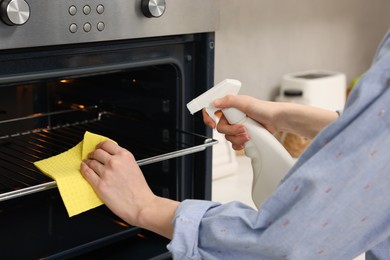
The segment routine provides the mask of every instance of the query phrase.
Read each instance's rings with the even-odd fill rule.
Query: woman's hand
[[[218,113],[218,116],[220,116],[220,118],[217,124],[213,119],[206,111],[204,108],[202,111],[203,120],[205,124],[214,129],[216,127],[217,131],[225,135],[225,138],[232,143],[232,148],[235,150],[240,150],[244,148],[245,144],[249,139],[249,136],[246,130],[245,126],[238,124],[230,125],[224,115]]]
[[[221,109],[225,108],[234,107],[245,113],[253,119],[257,121],[273,134],[276,128],[274,120],[276,112],[272,102],[269,102],[258,100],[249,96],[238,95],[240,96],[228,95],[223,98],[215,100],[213,103],[214,106]],[[225,134],[225,138],[232,143],[233,149],[240,150],[244,148],[246,143],[250,138],[245,126],[240,124],[230,125],[225,117],[222,115],[218,123],[218,125],[208,114],[204,108],[202,112],[204,123],[212,128],[216,128],[218,132]]]
[[[243,112],[249,117],[256,121],[272,133],[279,131],[287,132],[300,135],[312,139],[325,127],[337,119],[338,115],[335,111],[330,111],[319,108],[293,103],[274,102],[259,100],[250,96],[238,95],[228,95],[224,97],[216,100],[212,103],[215,107],[221,109],[233,107]],[[216,128],[218,132],[225,134],[226,139],[233,144],[233,149],[237,150],[244,149],[245,143],[251,138],[243,125],[237,124],[231,126],[223,115],[217,124],[206,112],[204,108],[202,112],[204,123],[212,128]]]
[[[106,141],[99,144],[93,152],[89,154],[88,159],[84,160],[81,165],[81,173],[102,200],[111,211],[131,225],[142,227],[171,238],[172,234],[173,228],[171,223],[178,205],[178,202],[155,196],[149,187],[134,157],[130,152],[111,141]]]

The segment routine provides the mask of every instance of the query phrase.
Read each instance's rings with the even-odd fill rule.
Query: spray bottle
[[[252,199],[258,209],[265,199],[274,191],[281,180],[293,165],[294,161],[292,157],[277,139],[259,123],[250,118],[244,113],[234,108],[222,109],[222,112],[230,124],[241,124],[245,126],[251,139],[245,145],[245,153],[251,160],[253,172],[252,193]],[[213,107],[212,102],[216,99],[221,98],[227,95],[237,95],[241,87],[241,82],[237,80],[226,79],[204,93],[187,104],[187,107],[192,115],[205,107],[207,114],[216,120],[215,112],[220,109]]]

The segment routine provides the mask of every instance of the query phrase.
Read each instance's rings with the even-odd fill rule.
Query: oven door
[[[145,259],[159,257],[169,257],[166,248],[168,240],[127,224],[115,216],[104,206],[99,207],[71,218],[68,217],[54,181],[41,173],[33,166],[33,162],[63,152],[80,142],[86,130],[107,136],[133,152],[152,190],[158,195],[181,201],[185,199],[211,199],[211,146],[218,141],[208,138],[212,132],[203,123],[200,115],[191,116],[184,106],[187,102],[213,85],[213,33],[151,38],[146,41],[136,40],[62,47],[52,47],[14,50],[0,53],[0,231],[3,258],[42,258],[55,259],[77,257]]]

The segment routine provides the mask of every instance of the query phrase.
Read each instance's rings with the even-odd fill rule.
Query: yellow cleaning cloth
[[[106,137],[88,132],[85,132],[83,141],[67,151],[55,156],[35,162],[34,165],[47,175],[56,181],[60,193],[68,213],[69,217],[76,215],[96,207],[102,205],[103,203],[86,180],[85,180],[80,171],[80,165],[83,159],[87,158],[88,154],[94,150],[97,144],[109,139]]]

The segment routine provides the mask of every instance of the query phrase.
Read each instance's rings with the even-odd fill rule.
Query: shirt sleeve
[[[390,143],[390,40],[382,43],[376,62],[362,78],[352,92],[342,115],[331,125],[322,131],[303,154],[273,194],[263,203],[258,211],[238,202],[234,202],[222,205],[213,202],[189,200],[182,202],[175,215],[173,241],[167,246],[176,259],[335,259],[351,259],[373,248],[390,248],[390,164],[390,155],[388,151]],[[390,253],[388,249],[386,259],[390,259]],[[382,257],[387,252],[380,250]]]
[[[208,201],[194,200],[186,200],[181,202],[176,212],[175,217],[173,222],[175,227],[174,232],[174,238],[168,246],[168,248],[172,253],[175,259],[201,259],[201,255],[199,252],[198,238],[199,234],[200,223],[206,212],[210,209],[221,204]]]
[[[222,205],[214,202],[189,200],[182,202],[176,213],[173,239],[168,247],[175,259],[352,259],[390,237],[389,215],[390,209],[390,183],[390,169],[388,148],[390,141],[388,130],[390,126],[390,108],[387,104],[385,110],[382,106],[386,103],[379,102],[360,115],[359,119],[348,123],[347,129],[337,134],[337,125],[327,130],[324,137],[315,141],[314,146],[323,146],[319,151],[306,154],[307,159],[293,170],[273,194],[258,211],[241,203],[235,202]],[[380,98],[390,104],[390,90]],[[337,135],[329,141],[326,136]],[[340,120],[350,112],[345,111]]]

